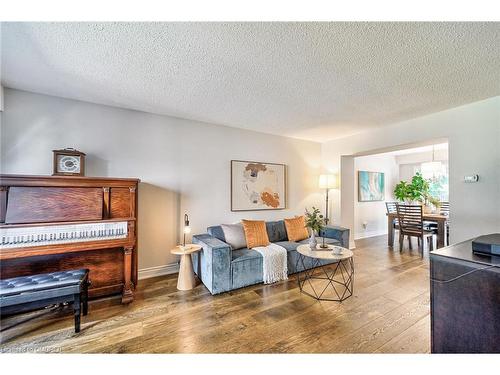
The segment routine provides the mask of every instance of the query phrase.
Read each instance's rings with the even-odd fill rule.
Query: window
[[[426,174],[422,173],[421,163],[414,166],[414,173],[421,172],[424,178],[430,180],[430,194],[438,199],[443,202],[449,201],[449,167],[447,162],[442,162],[442,166],[441,170],[437,170],[430,174]]]

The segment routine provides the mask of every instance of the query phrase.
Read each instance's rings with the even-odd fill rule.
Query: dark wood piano
[[[137,193],[138,179],[99,178],[58,176],[0,175],[0,279],[33,274],[79,268],[89,268],[91,284],[89,291],[90,297],[98,297],[121,293],[123,304],[133,301],[133,292],[137,283]]]

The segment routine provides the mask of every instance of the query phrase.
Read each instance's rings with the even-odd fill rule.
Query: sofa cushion
[[[262,255],[258,252],[252,249],[245,248],[232,251],[232,262],[244,261],[249,259],[256,258],[262,258]]]
[[[229,244],[232,248],[232,250],[240,249],[246,247],[246,243],[245,234],[241,222],[236,224],[221,224],[222,229],[226,240],[225,242]]]
[[[271,242],[285,241],[288,240],[288,239],[286,231],[285,224],[283,220],[278,220],[280,221],[272,221],[266,222],[266,227],[270,243]]]
[[[232,251],[232,262],[246,260],[252,258],[262,258],[261,254],[253,249],[244,248]],[[281,241],[275,242],[275,244],[284,247],[288,252],[292,251],[296,251],[298,246],[302,244],[308,244],[308,239],[297,242],[287,241]],[[337,239],[325,238],[325,243],[333,245],[339,245],[340,247],[340,243]],[[318,243],[322,243],[322,238],[317,236]]]
[[[285,226],[286,228],[287,236],[290,241],[299,241],[308,238],[309,234],[305,225],[305,221],[304,216],[299,216],[289,219],[284,219]]]
[[[263,280],[263,259],[260,253],[254,250],[244,249],[231,251],[233,259],[231,265],[231,281],[232,289],[240,288],[262,282]]]
[[[277,241],[279,242],[275,242],[275,244],[284,247],[288,252],[291,251],[295,251],[300,244],[298,242],[288,241]]]
[[[265,223],[264,221],[252,220],[242,220],[242,223],[245,235],[247,247],[251,248],[263,246],[268,246],[270,242],[268,236]]]
[[[231,265],[231,284],[233,289],[239,288],[250,285],[262,282],[263,278],[263,259],[260,253],[251,249],[245,248],[232,251],[231,254],[232,258]],[[300,244],[307,244],[308,239],[299,242],[285,241],[279,241],[274,243],[287,249],[287,260],[288,274],[293,274],[304,270],[304,268],[308,269],[313,266],[313,259],[306,257],[299,262],[299,255],[296,250]],[[327,238],[326,242],[330,244],[338,244],[337,240]],[[321,264],[330,263],[333,261],[322,261]]]

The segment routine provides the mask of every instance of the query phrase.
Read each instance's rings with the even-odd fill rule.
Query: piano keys
[[[137,283],[137,250],[136,246],[137,230],[137,193],[138,179],[94,178],[67,176],[36,176],[0,175],[0,278],[6,278],[78,268],[89,268],[92,283],[88,293],[92,297],[104,296],[121,293],[123,304],[133,301],[133,292]]]
[[[15,227],[17,226],[4,227],[0,227],[0,249],[17,248],[58,244],[64,244],[82,242],[88,242],[97,240],[118,239],[122,239],[127,237],[127,221],[120,221],[118,222],[100,222],[88,224],[70,224],[33,227],[29,226]]]

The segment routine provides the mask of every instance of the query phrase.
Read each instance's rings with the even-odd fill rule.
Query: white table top
[[[338,246],[332,245],[328,245],[328,249],[321,249],[319,243],[317,246],[317,250],[312,250],[308,244],[306,244],[297,246],[297,252],[305,256],[313,258],[329,260],[335,260],[339,261],[351,258],[353,256],[353,252],[349,249]],[[342,254],[333,254],[332,250],[335,248],[339,248],[342,250]]]
[[[172,249],[170,250],[171,254],[180,255],[184,255],[193,253],[197,251],[201,250],[202,247],[200,245],[192,244],[186,244],[185,246],[179,245]]]

